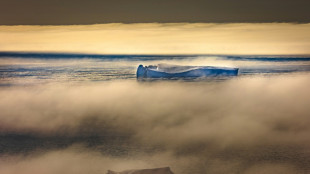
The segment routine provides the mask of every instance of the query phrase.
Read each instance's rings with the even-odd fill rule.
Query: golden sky
[[[85,25],[49,26],[0,26],[0,51],[31,51],[54,52],[70,52],[87,53],[110,54],[310,54],[310,24],[276,23],[238,23],[224,24],[202,23],[170,23],[166,24],[154,23],[130,24],[113,23],[109,24]]]

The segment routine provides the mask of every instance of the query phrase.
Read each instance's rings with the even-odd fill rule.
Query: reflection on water
[[[310,173],[310,123],[309,114],[310,92],[309,88],[310,82],[309,61],[255,61],[223,59],[223,57],[207,56],[194,56],[179,59],[166,57],[159,60],[132,59],[109,59],[89,58],[85,59],[19,58],[1,58],[0,117],[0,174],[23,173],[27,174],[38,173],[52,174],[57,173],[104,173],[108,170],[122,171],[128,169],[164,167],[169,165],[175,174],[187,174],[191,173],[202,174],[220,174],[225,173],[244,174],[276,173],[281,174]],[[177,80],[167,81],[158,80],[153,83],[138,83],[135,78],[135,72],[138,64],[156,64],[160,62],[184,65],[202,65],[233,66],[241,68],[237,78],[212,78],[184,81]]]

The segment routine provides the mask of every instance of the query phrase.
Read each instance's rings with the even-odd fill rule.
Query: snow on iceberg
[[[148,66],[139,65],[138,69],[137,70],[137,77],[138,79],[143,78],[196,78],[200,77],[217,76],[237,76],[238,74],[238,68],[219,67],[209,66],[183,66],[175,65],[163,64],[159,64],[156,66],[152,65]]]

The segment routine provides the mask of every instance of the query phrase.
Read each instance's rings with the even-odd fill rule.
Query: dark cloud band
[[[309,8],[310,4],[309,0],[297,0],[293,1],[289,0],[233,0],[220,0],[216,1],[208,0],[140,0],[116,0],[112,1],[104,0],[92,0],[88,1],[80,0],[67,0],[63,1],[57,0],[30,0],[26,1],[12,0],[2,0],[0,7],[0,25],[54,25],[83,24],[112,23],[118,22],[125,23],[165,22],[303,22],[310,22]]]

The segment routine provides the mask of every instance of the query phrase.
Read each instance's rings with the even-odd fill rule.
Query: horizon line
[[[310,58],[310,54],[211,54],[205,53],[207,54],[200,53],[194,54],[196,53],[183,54],[185,53],[178,54],[172,53],[174,54],[157,54],[153,53],[135,54],[129,54],[109,53],[101,53],[71,52],[66,52],[46,51],[0,51],[0,58],[2,58],[8,56],[13,56],[17,57],[19,56],[23,57],[27,57],[32,55],[37,57],[40,56],[63,56],[72,57],[76,56],[80,57],[85,56],[95,57],[106,56],[182,56],[232,56],[276,56],[274,57],[283,56],[287,57],[292,56],[296,56],[300,58],[302,57],[306,58]]]

